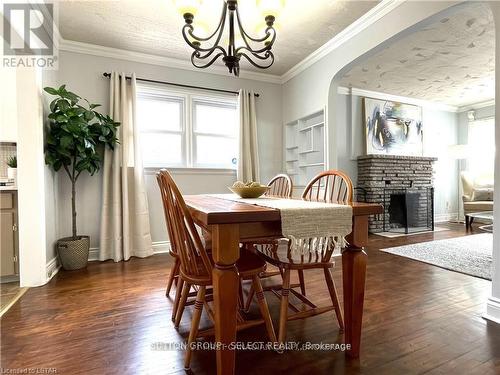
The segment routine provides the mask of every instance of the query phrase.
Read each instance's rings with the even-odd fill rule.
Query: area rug
[[[490,233],[479,234],[449,239],[426,242],[384,249],[381,249],[381,251],[413,259],[454,271],[485,279],[491,280],[491,271],[493,240],[493,235]]]

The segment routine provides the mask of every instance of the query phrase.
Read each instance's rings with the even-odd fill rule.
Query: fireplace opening
[[[434,230],[433,199],[433,188],[406,188],[396,189],[392,188],[388,189],[384,189],[384,205],[385,209],[384,220],[384,231],[389,232],[402,233],[406,234]]]

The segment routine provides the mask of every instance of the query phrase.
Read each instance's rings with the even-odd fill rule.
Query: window
[[[232,96],[208,95],[189,92],[171,91],[143,85],[138,87],[137,110],[137,120],[141,135],[141,143],[144,166],[149,167],[208,168],[235,169],[238,155],[238,136],[239,128],[237,119],[236,98]]]
[[[488,178],[493,176],[494,172],[495,146],[495,122],[494,118],[489,118],[471,122],[469,123],[468,138],[469,151],[468,162],[468,168],[475,176]]]

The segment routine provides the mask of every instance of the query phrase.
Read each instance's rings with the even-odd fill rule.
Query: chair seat
[[[240,251],[240,257],[236,263],[236,267],[241,278],[246,279],[265,271],[266,267],[266,261],[256,254],[243,248]],[[212,285],[212,275],[207,275],[201,258],[198,258],[197,267],[197,276],[192,275],[194,273],[186,274],[181,266],[180,273],[185,280],[194,284],[203,285]],[[209,257],[213,267],[215,266],[212,257]]]
[[[288,241],[279,240],[281,241],[264,242],[252,244],[251,248],[265,259],[269,263],[280,268],[297,269],[328,268],[332,268],[334,264],[331,258],[333,250],[325,251],[311,251],[304,254],[289,249]]]
[[[464,202],[464,209],[466,214],[469,213],[483,211],[491,211],[493,210],[494,202],[492,201],[471,201],[467,202]]]

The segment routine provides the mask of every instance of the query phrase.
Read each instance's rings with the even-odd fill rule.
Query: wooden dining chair
[[[213,313],[208,304],[206,293],[207,288],[212,286],[212,272],[214,265],[195,226],[194,222],[181,194],[168,171],[163,169],[157,175],[160,187],[163,203],[167,217],[167,224],[171,242],[174,244],[180,264],[179,271],[178,291],[182,291],[179,298],[175,323],[178,327],[191,287],[195,287],[197,292],[191,324],[185,360],[185,368],[189,370],[192,353],[192,344],[198,336],[199,323],[204,305],[209,316],[213,321]],[[258,296],[259,306],[262,319],[251,321],[245,321],[240,313],[238,316],[238,329],[248,328],[260,324],[265,323],[270,342],[276,342],[274,330],[267,303],[263,291],[259,276],[266,268],[266,262],[256,255],[243,248],[236,265],[240,279],[245,280],[251,280]]]
[[[293,183],[289,175],[283,174],[278,174],[270,180],[268,184],[269,190],[264,195],[284,198],[291,198],[293,191]]]
[[[284,239],[268,242],[254,243],[254,249],[260,253],[269,263],[283,270],[283,284],[279,287],[281,294],[280,318],[278,340],[281,344],[285,341],[287,321],[304,318],[335,310],[341,333],[344,328],[343,317],[334,281],[329,270],[334,266],[331,259],[334,250],[336,241],[332,238],[316,238],[310,240],[308,253],[304,253],[295,251],[288,240]],[[352,201],[353,188],[350,178],[342,172],[334,170],[329,170],[319,174],[308,183],[302,195],[302,199],[327,203],[348,204]],[[322,269],[330,296],[333,305],[322,307],[318,307],[305,296],[305,285],[300,294],[291,287],[290,280],[290,270],[298,270],[300,279],[304,280],[304,271],[310,269]],[[291,293],[310,308],[306,310],[301,310],[289,303],[289,293]],[[293,310],[294,314],[289,314],[289,309]],[[275,291],[276,287],[270,287]]]
[[[291,178],[286,174],[278,174],[270,180],[268,184],[269,190],[264,194],[267,196],[281,198],[291,198],[293,193],[293,183]],[[255,291],[251,285],[247,295],[247,299],[244,305],[244,310],[249,311],[251,303],[253,299]],[[279,271],[267,271],[260,275],[261,279],[270,277],[278,275],[282,272]]]

